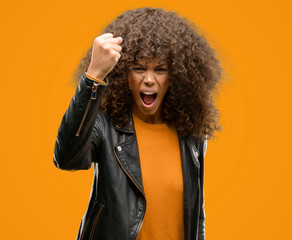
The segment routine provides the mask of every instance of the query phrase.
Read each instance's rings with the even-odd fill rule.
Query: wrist
[[[88,78],[96,82],[103,83],[101,84],[106,84],[103,80],[96,78],[91,75],[86,71],[85,72],[85,73],[87,77]]]
[[[99,79],[100,81],[104,81],[104,80],[106,76],[99,71],[97,70],[93,70],[89,67],[86,72],[87,74],[96,79]]]

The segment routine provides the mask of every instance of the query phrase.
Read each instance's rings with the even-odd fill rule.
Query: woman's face
[[[150,123],[157,124],[162,123],[161,112],[163,99],[167,91],[169,86],[169,82],[168,67],[166,63],[161,61],[157,58],[147,63],[142,60],[135,62],[132,69],[129,73],[129,77],[128,81],[131,92],[133,96],[134,102],[132,105],[132,110],[135,115],[144,121]]]

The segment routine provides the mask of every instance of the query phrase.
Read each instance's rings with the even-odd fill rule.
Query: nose
[[[154,84],[155,80],[154,75],[152,71],[149,70],[145,72],[144,80],[143,78],[145,84],[149,86],[152,86]]]

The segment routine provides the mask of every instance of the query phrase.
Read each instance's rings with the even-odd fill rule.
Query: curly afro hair
[[[222,128],[218,125],[219,119],[219,113],[215,106],[212,93],[216,88],[221,79],[223,71],[220,62],[216,57],[214,52],[203,35],[199,33],[196,26],[188,20],[180,16],[174,12],[168,12],[160,8],[151,8],[147,7],[127,11],[120,15],[110,24],[104,29],[103,33],[111,33],[116,37],[123,37],[121,57],[115,67],[107,76],[108,86],[101,105],[101,110],[106,113],[111,121],[118,126],[128,126],[129,122],[129,112],[133,99],[128,84],[128,74],[135,61],[145,59],[149,61],[153,59],[158,58],[164,61],[168,64],[169,77],[169,88],[164,99],[162,109],[162,116],[164,121],[175,126],[179,134],[183,136],[190,135],[204,139],[209,139],[214,136],[214,131]],[[87,69],[91,60],[92,47],[87,52],[86,56],[82,59],[73,77],[75,82],[78,82],[83,71]]]

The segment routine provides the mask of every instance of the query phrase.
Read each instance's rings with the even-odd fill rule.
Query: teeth
[[[155,94],[154,92],[141,92],[146,95],[150,95]]]

